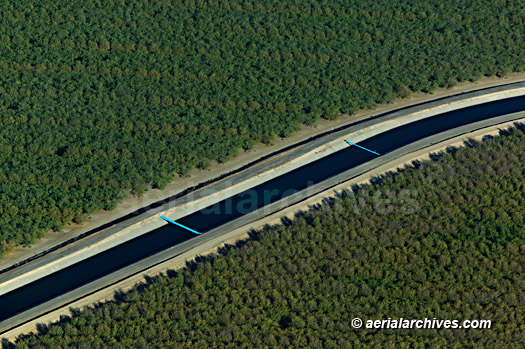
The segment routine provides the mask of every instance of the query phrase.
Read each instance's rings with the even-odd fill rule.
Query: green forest
[[[431,92],[438,87],[449,87],[461,81],[525,70],[525,7],[522,1],[490,0],[440,1],[382,0],[340,0],[328,1],[280,0],[253,1],[233,0],[141,0],[137,1],[19,0],[0,3],[0,255],[18,244],[29,245],[50,229],[59,230],[70,222],[80,222],[97,209],[113,209],[128,194],[139,194],[150,187],[163,187],[178,176],[186,176],[192,168],[208,168],[213,161],[223,162],[259,143],[270,143],[277,137],[286,137],[321,118],[332,119],[408,95],[413,91]]]
[[[54,325],[39,327],[39,333],[20,337],[16,343],[3,342],[6,348],[178,347],[198,348],[219,347],[291,347],[334,348],[367,347],[405,348],[455,347],[518,348],[525,346],[523,333],[525,272],[525,124],[497,136],[488,138],[481,143],[470,142],[468,147],[452,150],[397,173],[391,173],[352,190],[293,220],[253,233],[250,240],[224,249],[220,255],[204,257],[183,269],[150,279],[147,284],[129,292],[116,294],[117,300],[80,311]],[[349,323],[355,316],[364,319],[406,318],[411,319],[489,319],[492,325],[490,329],[353,329]],[[379,209],[372,193],[389,191],[395,193],[409,189],[417,194],[408,211],[405,202],[389,202],[395,209]]]

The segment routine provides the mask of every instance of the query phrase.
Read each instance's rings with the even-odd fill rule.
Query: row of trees
[[[251,12],[259,12],[264,14],[273,13],[292,15],[299,15],[306,19],[311,16],[331,18],[335,16],[339,18],[359,18],[364,17],[383,18],[413,21],[429,19],[450,20],[460,20],[464,17],[458,13],[454,13],[458,6],[471,7],[474,12],[478,11],[485,4],[481,1],[459,5],[450,1],[444,2],[444,9],[440,12],[433,11],[432,4],[426,3],[413,4],[406,9],[387,7],[383,4],[341,1],[334,1],[329,4],[318,2],[303,2],[293,3],[270,1],[263,2],[255,1],[220,1],[216,0],[200,1],[174,1],[160,0],[159,1],[137,2],[123,8],[122,3],[114,2],[104,5],[113,10],[103,13],[99,11],[87,11],[88,9],[95,10],[101,8],[101,4],[96,3],[79,8],[75,3],[60,4],[56,12],[41,12],[39,17],[31,18],[35,11],[35,7],[31,5],[20,7],[9,4],[3,5],[0,9],[1,18],[12,21],[25,21],[29,18],[38,22],[48,24],[52,23],[59,24],[74,22],[89,25],[104,24],[107,19],[117,26],[123,26],[130,21],[126,12],[139,10],[143,12],[149,11],[150,15],[160,11],[170,12],[174,10],[188,9],[201,11],[206,9],[219,10],[231,10]],[[140,20],[136,25],[155,23],[152,21]],[[513,20],[518,22],[520,17],[518,12]],[[78,11],[70,11],[73,6]],[[483,18],[480,12],[477,18]],[[143,9],[146,4],[147,10]]]
[[[0,255],[15,244],[30,244],[48,228],[57,229],[67,223],[71,216],[81,217],[101,208],[113,207],[120,192],[141,191],[151,185],[161,187],[178,175],[185,175],[195,167],[206,167],[214,161],[225,161],[260,142],[269,143],[276,137],[286,137],[321,118],[332,119],[409,95],[413,91],[429,91],[484,76],[524,70],[522,6],[518,1],[503,5],[483,0],[408,3],[400,0],[379,4],[373,1],[333,2],[293,0],[260,2],[240,1],[139,1],[124,5],[119,1],[94,1],[87,3],[45,0],[20,4],[9,2],[0,3],[0,149],[7,150],[0,155],[0,205],[10,208],[0,218]],[[42,206],[42,216],[29,218],[11,213],[16,211],[30,214],[36,204]],[[50,183],[68,183],[54,187],[44,179],[63,178]]]
[[[323,207],[306,214],[285,225],[276,226],[255,234],[252,240],[223,251],[223,256],[207,257],[183,270],[156,278],[130,292],[117,294],[117,301],[74,312],[73,316],[51,326],[41,326],[38,333],[17,339],[16,348],[37,347],[223,347],[350,347],[354,346],[425,347],[505,346],[522,347],[524,342],[521,320],[525,315],[520,299],[524,283],[525,249],[524,213],[525,129],[523,125],[505,135],[446,154],[435,160],[374,181],[374,185],[364,185]],[[413,329],[377,330],[352,328],[351,321],[356,317],[363,319],[412,319],[491,320],[491,329]],[[397,193],[408,188],[414,193],[411,211],[378,209],[378,203],[369,200],[371,193],[380,191]],[[357,206],[356,197],[366,199]]]
[[[115,82],[124,76],[133,79],[147,79],[156,80],[161,79],[181,81],[208,81],[217,84],[216,88],[220,88],[223,84],[235,84],[249,87],[255,85],[283,86],[287,88],[301,87],[303,89],[310,89],[328,88],[334,90],[350,90],[356,92],[369,89],[369,85],[365,82],[356,82],[351,80],[340,78],[329,80],[325,78],[308,80],[305,76],[293,75],[288,79],[278,78],[272,79],[264,78],[260,80],[244,77],[220,76],[214,73],[208,74],[201,71],[196,74],[192,72],[179,70],[173,72],[141,69],[133,71],[127,68],[123,70],[117,67],[104,67],[88,66],[77,62],[74,66],[66,65],[55,65],[48,62],[39,64],[35,66],[29,63],[21,63],[0,61],[0,69],[21,72],[34,71],[38,73],[59,73],[72,79],[79,77],[86,78],[107,78],[111,76]],[[74,98],[85,95],[84,98],[103,98],[104,93],[95,93],[91,91],[79,90],[71,92],[56,89],[50,86],[44,91],[36,87],[32,90],[25,88],[11,89],[8,93],[16,97],[20,96],[41,95],[45,93],[51,98],[61,97]],[[158,98],[160,102],[170,104],[169,100],[173,103],[191,106],[199,103],[204,105],[221,106],[220,104],[214,104],[214,99],[209,100],[206,96],[202,96],[198,102],[195,97],[190,97],[187,101],[179,97],[163,96],[137,96],[118,90],[111,93],[109,97],[113,100],[119,97],[129,98],[131,102],[135,101],[144,103],[150,98]],[[256,101],[234,101],[229,98],[230,102],[238,103],[240,108],[246,108],[246,104],[251,108],[258,109],[261,105]],[[406,85],[396,85],[397,92],[403,92],[405,98],[410,91]],[[0,88],[1,93],[6,93],[6,89]]]

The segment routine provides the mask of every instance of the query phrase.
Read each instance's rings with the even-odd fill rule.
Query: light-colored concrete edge
[[[268,225],[281,224],[283,218],[294,219],[297,214],[306,212],[317,206],[321,205],[326,199],[338,196],[344,191],[356,185],[369,183],[371,179],[385,173],[399,170],[411,165],[415,161],[425,161],[430,159],[430,155],[441,152],[451,147],[459,147],[464,146],[464,142],[469,139],[480,140],[489,135],[498,135],[500,131],[511,128],[517,123],[525,123],[525,118],[493,126],[465,134],[400,157],[375,169],[336,186],[324,192],[317,194],[302,202],[270,215],[262,219],[233,230],[180,255],[146,270],[138,275],[133,276],[114,285],[94,293],[70,304],[24,324],[3,334],[2,337],[12,341],[18,336],[36,331],[36,325],[40,323],[49,324],[60,320],[60,316],[71,316],[70,308],[83,309],[99,302],[114,301],[115,291],[128,291],[141,283],[145,283],[145,276],[151,277],[164,274],[169,270],[177,270],[185,267],[188,262],[194,261],[197,257],[217,253],[219,249],[227,245],[231,245],[248,238],[250,231],[258,230]]]
[[[448,97],[453,101],[438,101],[424,109],[410,112],[410,110],[397,112],[390,116],[369,121],[357,126],[355,132],[351,129],[340,131],[340,137],[328,142],[289,161],[270,168],[258,175],[232,185],[224,185],[226,180],[219,181],[214,187],[223,186],[217,190],[209,188],[203,188],[198,191],[201,195],[206,191],[210,194],[197,197],[191,201],[180,204],[159,213],[175,220],[200,210],[253,187],[347,147],[344,139],[349,138],[356,143],[393,128],[434,116],[439,114],[480,104],[525,95],[525,86],[513,86],[493,87],[491,92],[481,94],[477,91],[467,93],[463,96]],[[96,236],[88,237],[94,241],[83,248],[69,253],[62,252],[62,256],[38,267],[24,266],[27,271],[17,275],[12,271],[0,277],[0,295],[39,279],[80,261],[88,258],[167,224],[155,214],[100,240],[96,240]],[[49,258],[58,257],[58,252],[47,257]],[[67,248],[75,248],[73,244]]]
[[[100,210],[92,214],[90,219],[79,225],[75,224],[68,225],[60,232],[49,231],[44,236],[30,247],[19,246],[5,256],[0,259],[0,270],[3,270],[61,244],[86,232],[93,230],[118,218],[171,196],[197,184],[207,182],[253,162],[257,158],[271,154],[285,147],[308,139],[316,134],[324,132],[381,114],[387,113],[416,104],[431,102],[435,100],[500,86],[524,82],[525,73],[508,73],[502,77],[482,77],[474,81],[465,81],[448,88],[439,88],[430,93],[416,92],[404,99],[400,98],[391,103],[385,104],[379,104],[372,109],[363,109],[352,115],[344,115],[335,121],[321,119],[312,126],[302,125],[301,130],[286,138],[279,138],[269,145],[258,144],[251,151],[242,153],[226,163],[213,163],[211,168],[205,171],[193,169],[189,177],[179,178],[168,184],[164,189],[151,189],[140,196],[129,196],[120,203],[115,210],[109,211]]]

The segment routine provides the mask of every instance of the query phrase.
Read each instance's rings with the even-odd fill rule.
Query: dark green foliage
[[[354,194],[332,201],[330,206],[307,214],[288,225],[269,228],[257,234],[254,239],[227,252],[225,256],[209,257],[185,270],[151,280],[143,289],[118,295],[118,301],[80,312],[61,324],[42,328],[42,336],[29,335],[18,342],[19,347],[31,346],[190,347],[328,347],[372,346],[398,348],[403,347],[524,347],[523,324],[525,307],[523,301],[525,254],[525,182],[525,132],[515,130],[509,135],[489,140],[472,148],[464,148],[421,166],[384,179],[376,184],[360,187],[356,196],[365,198],[363,205],[357,206]],[[369,319],[405,318],[412,319],[490,319],[493,327],[487,330],[353,330],[349,323],[354,316]],[[368,203],[369,193],[389,190],[395,193],[408,188],[417,192],[416,203],[407,205],[417,210],[412,213],[399,209],[408,202],[392,202],[396,207],[389,214]]]
[[[29,244],[49,229],[59,229],[70,221],[81,221],[83,216],[101,208],[111,209],[129,191],[139,193],[150,185],[161,187],[178,175],[185,175],[195,167],[205,168],[213,161],[225,161],[236,155],[240,148],[249,149],[259,142],[270,143],[277,136],[289,136],[303,124],[312,124],[321,117],[329,119],[406,96],[412,91],[428,91],[478,77],[524,70],[525,8],[522,1],[452,0],[416,1],[304,1],[297,0],[275,1],[182,1],[178,0],[106,1],[2,1],[0,11],[0,254],[14,244]]]

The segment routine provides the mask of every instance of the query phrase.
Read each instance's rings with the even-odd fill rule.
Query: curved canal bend
[[[196,236],[191,233],[171,224],[160,228],[29,284],[4,295],[0,296],[0,322],[23,311],[31,308],[144,258]],[[377,156],[354,146],[349,147],[241,193],[214,205],[182,218],[177,221],[204,234],[212,229],[270,203],[274,202],[314,184],[375,158]],[[393,129],[363,141],[359,145],[383,154],[418,140],[443,131],[485,119],[525,110],[525,96],[522,96],[479,105],[442,114]]]

